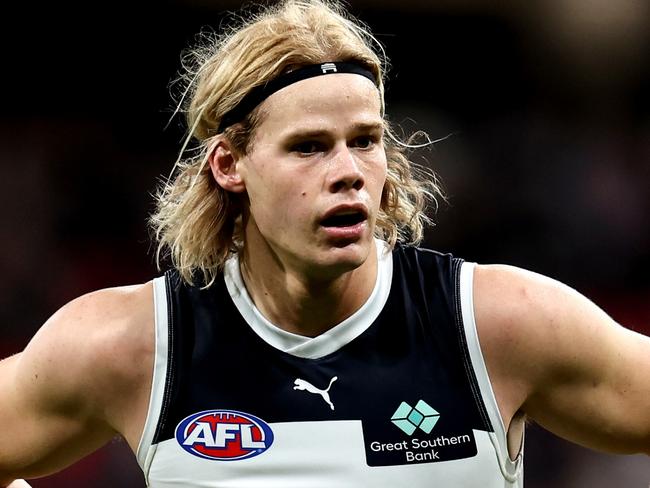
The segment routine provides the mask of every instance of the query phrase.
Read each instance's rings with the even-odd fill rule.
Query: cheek
[[[372,187],[370,190],[375,197],[380,197],[383,192],[384,187],[386,182],[387,174],[387,167],[384,161],[384,164],[378,165],[371,174],[370,179],[370,186]]]
[[[310,193],[306,191],[284,188],[267,188],[268,190],[262,198],[253,203],[251,208],[253,213],[257,216],[259,226],[269,232],[286,234],[304,226],[300,223],[304,223],[309,219],[310,213],[310,204],[308,200]]]

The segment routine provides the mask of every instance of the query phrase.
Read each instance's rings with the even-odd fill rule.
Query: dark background
[[[483,263],[508,263],[543,273],[577,288],[628,327],[650,334],[650,3],[633,0],[548,0],[541,2],[435,1],[399,1],[351,1],[351,10],[371,26],[392,60],[387,93],[388,116],[409,130],[426,129],[434,139],[452,136],[414,157],[437,171],[450,200],[436,212],[436,226],[427,233],[426,245]],[[72,298],[98,288],[145,281],[157,274],[146,224],[158,178],[169,173],[183,138],[182,121],[175,117],[166,129],[173,107],[167,88],[180,65],[180,54],[203,26],[218,27],[224,11],[240,6],[236,1],[181,0],[131,3],[30,3],[2,13],[2,103],[0,111],[1,218],[0,289],[0,357],[20,351],[47,317]],[[650,480],[650,458],[603,455],[566,443],[532,425],[526,439],[526,487],[647,487]],[[33,482],[36,487],[142,487],[139,469],[123,442],[117,441],[59,475]]]

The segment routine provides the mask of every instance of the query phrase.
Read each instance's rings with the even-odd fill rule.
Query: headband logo
[[[323,74],[327,74],[328,72],[332,73],[336,73],[337,72],[337,68],[335,64],[333,63],[325,63],[320,65]]]

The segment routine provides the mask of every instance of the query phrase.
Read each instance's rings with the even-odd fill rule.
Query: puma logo
[[[329,391],[334,381],[338,379],[335,375],[330,381],[329,386],[324,390],[319,389],[314,386],[310,383],[305,380],[299,378],[295,380],[294,385],[294,390],[305,390],[311,393],[320,395],[326,403],[330,406],[331,410],[336,409],[330,399]]]

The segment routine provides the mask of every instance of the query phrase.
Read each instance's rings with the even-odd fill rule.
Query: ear
[[[232,148],[229,141],[224,138],[218,138],[212,147],[208,159],[212,174],[217,184],[226,190],[235,193],[240,193],[245,191],[245,184],[238,169],[238,163],[240,159],[236,153]]]

